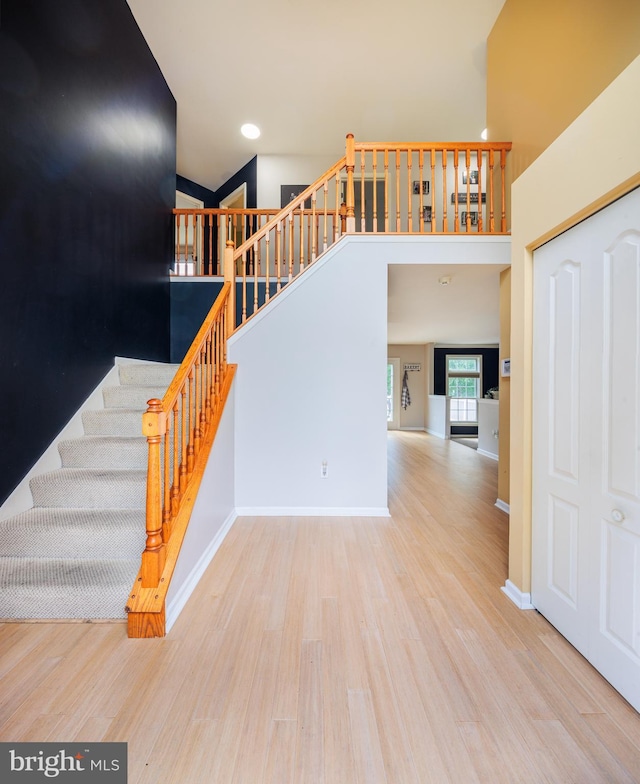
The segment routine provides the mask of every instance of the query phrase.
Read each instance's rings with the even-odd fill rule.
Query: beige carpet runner
[[[83,412],[84,437],[59,443],[62,468],[33,478],[30,483],[34,506],[30,510],[0,523],[0,619],[124,619],[126,600],[138,570],[145,539],[144,507],[145,503],[147,453],[146,440],[141,434],[143,412],[150,398],[161,398],[175,373],[177,365],[127,364],[119,367],[120,385],[103,389],[104,410]]]

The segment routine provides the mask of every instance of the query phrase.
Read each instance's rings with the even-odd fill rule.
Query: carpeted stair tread
[[[38,507],[131,508],[145,508],[146,471],[122,471],[63,468],[33,478],[30,483],[34,506]]]
[[[105,408],[130,409],[134,410],[145,411],[148,407],[148,401],[153,398],[162,399],[166,390],[166,386],[160,386],[123,385],[110,387],[103,389],[103,397]]]
[[[142,435],[142,415],[140,410],[130,409],[104,409],[93,411],[87,411],[82,414],[82,419],[85,435],[107,435],[133,437]]]
[[[148,455],[148,445],[145,437],[140,435],[136,437],[104,436],[87,436],[60,442],[58,448],[61,458],[63,467],[72,468],[85,468],[125,470],[133,469],[146,470]]]
[[[135,364],[124,364],[119,366],[119,379],[121,385],[160,386],[166,389],[173,379],[180,365],[133,363]]]
[[[126,601],[139,569],[140,559],[131,560],[61,559],[43,558],[39,559],[0,557],[0,618],[45,619],[49,618],[90,619],[124,619]]]
[[[0,523],[0,619],[126,619],[125,604],[139,569],[146,538],[145,516],[148,446],[142,431],[142,415],[150,398],[162,398],[179,366],[149,363],[119,365],[120,386],[103,389],[104,409],[82,412],[84,436],[65,440],[57,444],[63,468],[32,478],[30,484],[34,507]]]
[[[56,508],[36,507],[0,523],[0,552],[4,556],[42,558],[82,558],[131,559],[132,555],[141,553],[145,545],[145,517],[143,509],[110,509]]]

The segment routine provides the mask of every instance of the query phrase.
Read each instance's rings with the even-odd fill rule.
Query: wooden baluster
[[[180,497],[182,497],[186,489],[188,477],[187,464],[187,435],[188,419],[187,396],[186,384],[184,384],[181,390],[181,407],[180,416],[181,446],[179,483],[180,489]]]
[[[306,252],[307,265],[311,264],[313,260],[312,251],[312,210],[306,212],[306,240],[307,238],[306,247],[307,245]]]
[[[418,225],[420,234],[424,232],[424,197],[422,184],[424,173],[423,171],[424,167],[424,151],[421,147],[419,151],[418,161],[419,169],[419,204]]]
[[[328,246],[328,204],[329,182],[327,179],[324,184],[323,192],[324,196],[324,209],[323,244],[323,252],[327,250]]]
[[[395,153],[396,166],[395,164],[396,172],[395,192],[396,198],[396,232],[400,232],[401,230],[400,198],[400,150],[396,148]]]
[[[268,233],[265,238],[265,252],[266,256],[265,267],[265,303],[269,301],[270,297],[270,233]]]
[[[147,487],[146,498],[146,540],[145,549],[142,555],[142,564],[141,568],[142,584],[144,588],[155,587],[159,584],[165,564],[166,552],[162,536],[161,489],[160,477],[161,465],[161,443],[166,431],[165,415],[162,409],[162,401],[154,398],[148,402],[148,409],[143,415],[143,434],[147,436],[148,452]]]
[[[298,274],[303,271],[305,266],[304,245],[304,215],[303,202],[300,206],[299,217],[299,259]]]
[[[174,215],[174,225],[175,237],[174,235],[175,245],[174,272],[175,274],[179,274],[179,267],[180,249],[179,240],[180,236],[181,220],[182,216],[179,213]]]
[[[162,534],[164,543],[168,542],[172,531],[171,494],[170,461],[171,451],[170,452],[171,432],[171,422],[168,418],[165,434],[163,438],[164,453],[163,458],[163,480],[162,484],[163,494],[162,527]]]
[[[257,265],[254,264],[254,274],[253,279],[254,295],[253,308],[252,315],[256,313],[259,307],[259,303],[258,290],[259,279]],[[254,242],[253,247],[254,259],[257,252],[257,244],[258,243]]]
[[[206,422],[206,352],[204,346],[200,352],[200,363],[197,369],[198,375],[196,381],[199,386],[199,390],[197,397],[199,409],[198,422],[198,428],[194,445],[195,454],[198,455],[202,444],[202,440],[205,436],[207,428]]]
[[[385,147],[384,154],[384,232],[389,233],[389,194],[388,190],[389,180],[389,162],[388,149]]]
[[[372,152],[372,160],[373,182],[373,232],[376,234],[378,230],[377,225],[377,211],[378,207],[377,202],[377,151],[375,148]]]
[[[505,234],[507,230],[506,211],[506,182],[505,178],[506,156],[506,150],[502,148],[500,152],[501,160],[500,158],[501,174],[501,232]]]
[[[413,155],[413,151],[409,148],[407,151],[407,185],[408,207],[407,212],[408,220],[407,231],[412,234],[413,228],[412,204],[413,202],[412,197]],[[420,189],[421,191],[421,184]]]
[[[459,152],[457,148],[454,151],[454,231],[455,233],[459,232],[459,212],[458,197],[459,189],[458,180],[459,158]]]
[[[447,149],[442,149],[442,159],[441,166],[442,164],[443,198],[443,232],[448,234],[447,197],[447,176],[448,160]]]
[[[495,231],[494,214],[494,149],[489,149],[489,174],[488,179],[489,201],[489,230],[492,235]]]
[[[316,210],[317,204],[317,191],[314,191],[312,195],[312,231],[311,254],[311,261],[313,262],[317,259],[318,236],[318,218]]]
[[[466,200],[466,231],[468,234],[471,230],[471,187],[470,154],[470,150],[468,147],[465,152],[465,166],[467,174],[466,179],[467,179]]]
[[[361,160],[360,164],[361,172],[361,181],[360,185],[361,195],[361,209],[360,224],[361,226],[360,231],[365,234],[366,230],[365,209],[365,153],[362,149],[360,154]]]
[[[195,457],[194,451],[195,431],[196,427],[195,408],[194,381],[194,372],[192,368],[189,374],[188,379],[188,426],[187,430],[188,436],[187,448],[186,457],[187,455],[186,466],[189,478],[193,472]]]
[[[347,206],[347,223],[346,230],[349,234],[355,232],[354,186],[355,150],[355,142],[353,134],[348,134],[346,138],[346,159],[347,181],[346,206]]]
[[[431,200],[431,233],[435,232],[436,228],[436,209],[435,186],[436,149],[432,147],[430,152],[431,164],[431,191],[432,195]]]
[[[276,225],[276,242],[275,259],[277,282],[277,291],[280,291],[282,286],[281,279],[282,250],[281,222],[280,220]]]
[[[171,513],[172,521],[177,516],[181,494],[180,487],[179,471],[180,465],[180,441],[179,418],[179,407],[177,398],[172,409],[173,417],[172,437],[173,439],[173,478],[171,490]]]
[[[294,266],[294,258],[293,254],[294,246],[294,219],[291,210],[287,216],[288,221],[289,235],[288,248],[289,252],[288,267],[288,282],[291,282],[293,278]]]
[[[342,203],[340,199],[340,181],[339,174],[336,172],[335,183],[335,198],[334,221],[333,239],[332,244],[336,242],[341,234],[346,233],[347,229],[346,220],[346,200],[344,203],[344,214],[345,218],[344,223],[344,227],[338,220]]]
[[[208,223],[208,271],[207,273],[210,277],[214,275],[213,241],[213,217],[212,213],[207,213]]]
[[[483,150],[478,149],[476,153],[476,161],[478,169],[478,220],[477,233],[483,233],[483,216],[482,193],[483,180],[482,176],[483,156]]]
[[[235,330],[236,316],[236,273],[234,257],[234,244],[232,240],[227,240],[225,245],[224,258],[224,282],[230,284],[229,294],[226,305],[227,317],[227,324],[231,331]]]
[[[206,368],[207,372],[206,381],[205,412],[205,417],[207,424],[211,421],[214,396],[214,374],[213,339],[213,325],[207,337],[206,346]]]
[[[245,322],[247,318],[247,301],[248,297],[247,292],[247,252],[246,250],[242,252],[242,314],[241,323]]]

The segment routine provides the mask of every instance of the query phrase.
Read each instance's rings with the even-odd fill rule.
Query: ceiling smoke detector
[[[452,280],[452,276],[442,276],[438,279],[438,283],[442,286],[446,286],[451,284]]]

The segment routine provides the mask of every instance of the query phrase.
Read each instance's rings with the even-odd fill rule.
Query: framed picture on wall
[[[285,207],[310,186],[308,185],[281,185],[281,208]],[[311,209],[311,198],[305,200],[304,209]]]
[[[430,190],[430,185],[429,181],[413,181],[413,195],[419,195],[420,193],[425,194],[429,194]]]
[[[467,221],[467,216],[471,217],[470,218],[470,225],[474,226],[478,226],[478,212],[476,211],[462,211],[461,214],[461,220],[462,224],[466,225]]]
[[[423,221],[426,222],[430,223],[432,220],[432,208],[429,204],[428,206],[423,206],[423,211],[422,213],[423,217]]]
[[[476,185],[478,184],[479,173],[478,170],[464,170],[463,172],[462,181],[465,186],[467,184]]]

